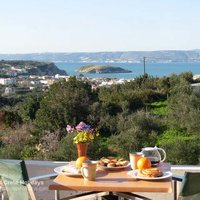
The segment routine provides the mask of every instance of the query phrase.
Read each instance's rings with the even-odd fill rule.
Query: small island
[[[109,73],[131,73],[132,71],[124,69],[120,67],[107,66],[97,65],[86,65],[88,66],[84,66],[76,70],[77,72],[84,73],[98,74]]]

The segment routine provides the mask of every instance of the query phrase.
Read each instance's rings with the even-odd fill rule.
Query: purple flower
[[[89,129],[89,133],[92,134],[94,133],[94,129],[92,128],[93,129]]]
[[[85,124],[84,122],[80,122],[76,127],[77,132],[78,131],[82,131],[89,130],[90,129],[90,125]]]
[[[76,144],[80,143],[84,143],[92,141],[96,138],[95,137],[99,136],[99,134],[98,130],[97,130],[93,128],[91,128],[91,126],[87,124],[85,124],[82,120],[75,128],[70,125],[68,125],[67,124],[66,129],[68,133],[73,133],[75,135],[74,138],[74,143]]]
[[[69,125],[68,124],[66,128],[67,132],[72,133],[74,132],[74,128]]]

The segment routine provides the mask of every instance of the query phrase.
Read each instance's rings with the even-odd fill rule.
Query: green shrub
[[[3,122],[4,122],[6,126],[14,128],[15,126],[22,123],[22,120],[18,113],[15,111],[8,110],[4,111],[4,117]]]
[[[199,164],[200,150],[200,140],[183,140],[179,138],[180,139],[177,139],[172,142],[167,143],[160,145],[160,146],[166,150],[167,156],[167,161],[171,163],[171,164],[184,165],[188,165],[192,164],[195,165]]]
[[[37,156],[38,151],[37,150],[34,146],[25,145],[22,150],[20,154],[20,158],[26,160],[30,160]]]
[[[60,143],[56,151],[54,152],[49,152],[49,159],[60,161],[65,161],[76,160],[77,158],[77,152],[75,144],[73,142],[73,135],[71,134],[67,134],[60,142]]]
[[[166,100],[162,101],[164,100],[160,101],[157,101],[150,104],[151,110],[151,111],[153,114],[166,115],[168,112],[167,102]]]
[[[113,155],[110,149],[109,148],[109,144],[107,138],[100,138],[102,137],[99,138],[88,145],[88,153],[87,153],[90,159],[94,160],[98,160],[102,157],[104,156],[108,156]]]
[[[8,145],[0,148],[0,158],[3,159],[21,159],[21,146],[18,144],[11,144],[13,145]]]
[[[177,164],[181,165],[186,164],[199,164],[200,150],[200,139],[195,136],[192,136],[187,133],[181,130],[173,129],[169,129],[171,130],[166,130],[162,136],[158,139],[158,146],[164,148],[167,154],[167,161],[173,164]]]
[[[142,147],[149,146],[155,146],[156,141],[157,137],[160,127],[159,121],[155,118],[146,114],[143,110],[132,115],[127,118],[122,118],[116,122],[119,128],[120,132],[119,134],[113,135],[109,138],[109,140],[110,148],[116,152],[120,156],[124,157],[128,159],[129,153],[135,151],[141,151]]]

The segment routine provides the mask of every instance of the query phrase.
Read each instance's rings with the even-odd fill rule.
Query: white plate
[[[75,173],[68,171],[70,172],[65,171],[64,173],[63,170],[65,167],[66,169],[66,165],[64,166],[56,167],[54,170],[55,172],[59,174],[63,174],[69,176],[82,176],[81,173]]]
[[[127,173],[127,175],[137,179],[150,180],[157,180],[164,179],[168,178],[172,176],[172,173],[169,171],[163,172],[163,176],[159,177],[145,177],[139,176],[137,170],[133,171],[134,170],[130,171]]]
[[[130,163],[127,164],[129,165],[117,167],[112,167],[100,166],[101,167],[104,169],[113,170],[117,170],[124,169],[130,166]]]

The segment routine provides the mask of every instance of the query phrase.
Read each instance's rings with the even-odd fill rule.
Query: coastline
[[[146,66],[146,73],[151,76],[156,77],[171,76],[169,75],[175,74],[179,74],[183,72],[191,72],[195,75],[196,75],[200,74],[200,63],[148,63],[147,61]],[[91,78],[113,78],[129,80],[143,75],[144,73],[143,63],[112,63],[112,66],[121,67],[132,71],[132,73],[121,73],[93,74],[82,74],[86,77]],[[75,71],[82,66],[83,66],[83,63],[73,63],[59,62],[61,63],[56,63],[56,66],[60,69],[64,69],[67,73],[68,75],[73,76],[79,76],[81,73]],[[94,63],[101,65],[106,64],[104,63]],[[84,63],[84,65],[90,64],[91,66],[91,63]]]

